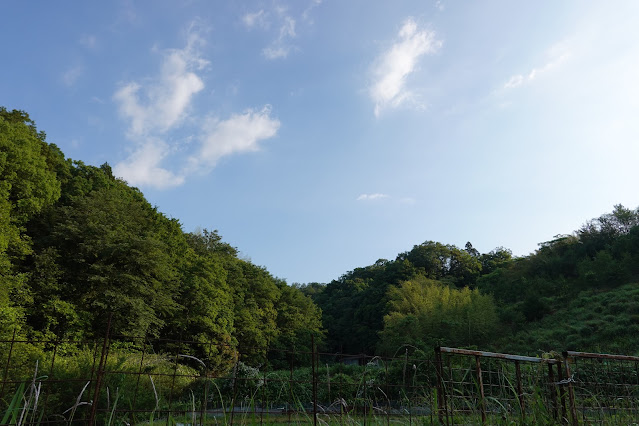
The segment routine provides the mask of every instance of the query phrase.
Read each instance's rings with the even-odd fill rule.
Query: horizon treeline
[[[535,253],[515,259],[507,248],[499,247],[487,253],[479,253],[469,241],[464,248],[432,241],[422,243],[390,260],[382,259],[369,266],[357,268],[326,284],[312,283],[290,286],[261,267],[238,257],[238,251],[215,231],[183,232],[179,220],[166,217],[148,202],[140,191],[114,176],[109,165],[91,166],[68,158],[38,130],[26,112],[0,108],[0,340],[9,339],[14,331],[22,338],[35,341],[69,339],[77,342],[102,336],[110,316],[112,335],[144,336],[196,342],[182,351],[196,356],[210,341],[222,345],[217,355],[220,367],[229,366],[237,352],[245,363],[257,365],[269,349],[310,350],[311,336],[328,352],[392,355],[403,349],[430,351],[435,344],[527,353],[563,349],[637,352],[639,348],[639,253],[639,212],[617,205],[612,212],[587,222],[579,230],[540,244]]]
[[[311,283],[300,287],[321,307],[330,351],[349,353],[373,353],[390,357],[405,347],[429,352],[435,346],[457,346],[535,355],[558,350],[607,351],[621,353],[635,353],[639,350],[639,212],[616,204],[613,211],[589,221],[572,234],[557,235],[553,240],[541,243],[536,251],[528,256],[513,258],[510,251],[502,246],[482,255],[468,242],[464,249],[431,241],[416,245],[410,251],[398,254],[395,260],[380,259],[372,265],[354,269],[328,284]]]

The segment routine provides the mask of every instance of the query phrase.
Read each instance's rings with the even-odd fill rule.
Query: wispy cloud
[[[359,201],[368,201],[389,198],[389,195],[381,193],[374,193],[368,194],[364,193],[364,194],[359,195],[356,200]]]
[[[419,58],[425,54],[436,52],[441,46],[442,42],[436,39],[434,31],[420,29],[417,24],[412,18],[408,18],[403,24],[398,34],[397,39],[390,48],[381,54],[376,61],[373,70],[374,81],[369,90],[370,95],[375,104],[375,115],[378,116],[384,108],[398,106],[412,97],[411,93],[406,87],[406,81],[408,76],[415,71]]]
[[[510,78],[503,86],[504,89],[513,89],[531,83],[536,79],[562,64],[569,57],[569,52],[564,44],[560,43],[552,47],[547,53],[548,59],[546,63],[540,67],[536,67],[524,74],[516,74],[510,77]]]
[[[131,184],[139,186],[148,186],[163,189],[174,187],[183,184],[185,179],[184,175],[177,175],[159,165],[170,153],[170,148],[163,140],[149,137],[144,143],[140,144],[132,154],[125,160],[117,164],[114,168],[115,175],[123,177]]]
[[[384,203],[386,206],[389,202],[393,205],[406,206],[413,206],[417,204],[417,200],[412,197],[400,197],[392,196],[388,194],[384,193],[361,193],[356,199],[356,201],[364,203],[376,203],[385,200]]]
[[[263,56],[268,59],[272,60],[280,58],[286,58],[290,51],[290,46],[270,46],[263,49],[262,52]]]
[[[136,82],[130,82],[122,86],[114,95],[114,99],[119,105],[120,114],[130,122],[129,133],[134,136],[144,135],[150,133],[162,133],[178,125],[185,116],[193,96],[204,88],[204,82],[195,72],[201,70],[209,63],[198,55],[198,45],[204,42],[197,34],[193,33],[189,35],[187,46],[183,49],[170,49],[164,52],[163,62],[159,77],[146,86]]]
[[[411,197],[404,197],[399,200],[400,203],[406,205],[415,205],[417,202],[417,200]]]
[[[121,3],[121,7],[118,14],[118,23],[123,22],[130,24],[136,22],[137,18],[137,13],[134,6],[132,0],[126,0]]]
[[[272,118],[270,105],[259,111],[249,110],[241,114],[235,114],[225,120],[211,119],[203,126],[204,133],[200,150],[196,156],[191,157],[190,161],[191,167],[200,169],[213,167],[221,157],[236,153],[258,151],[260,141],[274,137],[280,126],[279,120]]]
[[[88,49],[92,50],[96,48],[97,46],[97,38],[94,36],[85,34],[80,38],[79,42],[80,44]]]
[[[62,75],[62,81],[67,87],[71,87],[75,85],[78,80],[84,73],[84,66],[78,65],[68,69]]]
[[[268,46],[262,50],[262,54],[268,59],[286,58],[292,48],[290,41],[296,37],[295,27],[297,22],[291,16],[283,16],[281,24],[279,28],[279,36]]]
[[[187,115],[193,96],[205,88],[201,77],[195,73],[201,70],[209,63],[198,54],[199,46],[204,42],[196,31],[189,31],[186,46],[182,49],[169,49],[163,52],[162,66],[158,77],[151,79],[145,84],[130,82],[122,85],[112,97],[118,105],[120,114],[128,123],[127,135],[135,144],[132,154],[114,167],[114,172],[134,185],[165,188],[181,185],[185,177],[176,175],[161,166],[170,150],[163,138],[167,132],[179,126]]]
[[[252,28],[256,27],[267,28],[269,24],[268,23],[268,15],[263,9],[259,10],[260,11],[245,14],[242,18],[242,21],[247,28]]]
[[[297,48],[292,41],[298,37],[298,28],[301,23],[307,25],[312,25],[311,12],[321,4],[322,0],[311,0],[309,5],[303,10],[296,13],[291,12],[287,7],[279,6],[274,7],[270,12],[263,9],[243,15],[241,19],[245,27],[249,29],[259,28],[263,30],[273,32],[271,40],[261,51],[262,55],[267,59],[272,60],[286,58],[293,51]]]
[[[249,110],[241,114],[235,114],[226,120],[198,118],[192,107],[194,97],[204,89],[205,85],[201,73],[210,63],[199,54],[204,42],[195,26],[191,26],[188,33],[186,46],[181,49],[169,49],[161,51],[162,59],[161,67],[156,77],[122,84],[113,96],[121,116],[127,124],[126,136],[134,143],[129,157],[114,166],[114,172],[134,185],[154,187],[160,189],[178,186],[184,183],[189,174],[203,170],[210,170],[222,156],[240,152],[256,151],[260,141],[274,136],[281,125],[278,120],[271,118],[271,110],[268,106],[258,111]],[[177,142],[167,143],[181,138],[173,137],[177,131],[186,131],[200,136],[201,144],[197,146],[198,153],[181,152],[193,146],[178,147]],[[188,160],[183,167],[175,164],[179,153]],[[165,165],[171,159],[172,169],[181,171],[177,173],[170,171]]]
[[[304,21],[312,22],[311,16],[311,12],[322,3],[322,0],[312,0],[309,6],[303,11],[301,16]]]

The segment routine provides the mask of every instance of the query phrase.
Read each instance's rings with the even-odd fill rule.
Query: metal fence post
[[[1,391],[0,389],[0,397],[1,399],[4,395],[5,386],[7,381],[9,366],[10,368],[10,362],[14,345],[17,326],[15,326],[13,332],[13,334],[10,346],[3,378]]]
[[[403,384],[404,392],[406,392],[406,369],[408,362],[408,348],[406,348],[405,351],[405,356],[403,368]]]
[[[233,370],[233,394],[231,402],[231,411],[230,424],[232,425],[234,421],[235,408],[237,393],[237,372],[239,360],[239,355],[236,348],[235,353],[235,362]]]
[[[390,426],[390,414],[391,410],[390,397],[389,398],[390,392],[389,386],[388,367],[388,361],[384,360],[385,373],[385,377],[384,382],[385,380],[385,385],[386,407],[386,422],[387,426]]]
[[[517,385],[518,400],[519,400],[521,415],[522,421],[525,422],[526,412],[524,394],[523,396],[522,381],[520,363],[518,360],[515,360],[515,365]]]
[[[169,426],[169,422],[172,414],[172,404],[176,378],[179,365],[178,366],[179,352],[179,344],[176,348],[175,359],[174,357],[173,373],[171,376],[171,385],[168,397],[167,419],[166,425]]]
[[[555,381],[553,369],[553,366],[550,362],[548,365],[548,373],[551,401],[553,416],[554,420],[558,418],[558,410],[557,397],[556,393],[557,387]]]
[[[142,341],[142,355],[141,355],[139,367],[137,376],[136,385],[133,398],[132,407],[133,410],[136,410],[137,406],[136,404],[140,381],[140,379],[143,373],[144,360],[146,351],[146,338],[144,337]]]
[[[557,365],[558,375],[558,382],[561,384],[558,387],[558,389],[560,396],[561,407],[562,417],[562,423],[568,423],[567,413],[566,402],[565,394],[566,394],[565,390],[562,386],[561,383],[563,382],[563,362],[559,362]]]
[[[315,335],[311,334],[311,345],[312,355],[311,359],[312,369],[312,386],[313,408],[313,424],[317,426],[317,386],[316,363],[315,364],[316,357],[316,350],[314,336]]]
[[[89,425],[94,425],[96,420],[96,416],[98,404],[98,400],[100,395],[100,389],[105,371],[108,346],[110,335],[111,323],[113,314],[111,312],[108,319],[107,326],[102,348],[100,361],[98,366],[95,389],[93,399],[89,421]]]
[[[51,361],[50,370],[49,368],[48,380],[54,380],[54,369],[57,352],[59,343],[61,342],[59,340],[55,340],[53,353]],[[50,392],[46,392],[45,397],[45,398],[42,410],[43,414],[44,413],[48,412],[46,411],[49,399]]]
[[[437,377],[437,393],[438,415],[439,420],[440,424],[444,424],[444,412],[446,404],[444,391],[443,370],[443,365],[441,352],[440,347],[435,347],[435,357]],[[446,413],[446,419],[447,417],[447,411]]]
[[[567,352],[564,352],[563,354],[566,373],[567,377],[566,379],[568,383],[569,400],[571,416],[571,420],[573,425],[578,425],[578,419],[576,409],[575,397],[572,382],[573,382],[569,364],[569,357]]]
[[[486,424],[486,412],[485,399],[483,382],[481,366],[480,360],[480,356],[476,354],[475,358],[476,362],[476,369],[479,388],[480,392],[481,404],[481,412],[482,424]]]
[[[293,387],[294,385],[293,377],[294,378],[293,372],[295,359],[295,347],[293,344],[290,354],[290,361],[289,366],[290,370],[289,383],[289,387],[288,385],[290,396],[289,394],[290,399],[287,405],[287,410],[288,422],[291,423],[292,409],[291,407],[295,407],[295,400]]]

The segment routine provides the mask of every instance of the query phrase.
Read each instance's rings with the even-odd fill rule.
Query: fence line
[[[634,424],[639,417],[639,357],[631,356],[568,351],[545,358],[535,358],[516,355],[441,347],[434,350],[436,354],[438,401],[438,417],[441,424],[460,424],[497,423],[507,420],[523,423],[542,424],[561,423],[574,425],[585,424]]]
[[[108,325],[104,338],[90,341],[55,340],[29,341],[17,339],[15,333],[10,340],[0,340],[0,362],[2,383],[0,387],[0,424],[113,424],[117,421],[132,424],[240,424],[273,423],[444,424],[542,423],[591,424],[627,423],[639,419],[639,357],[569,351],[542,358],[444,347],[425,353],[407,345],[394,358],[318,352],[313,335],[306,349],[270,349],[263,352],[250,347],[239,351],[231,345],[129,336],[111,336]],[[243,352],[260,359],[258,366],[249,366],[243,362]]]
[[[632,419],[636,422],[639,417],[639,357],[634,356],[565,351],[563,356],[568,377],[570,378],[569,389],[571,401],[572,420],[574,424],[581,422],[589,424],[607,424],[612,419],[619,424],[625,419]]]

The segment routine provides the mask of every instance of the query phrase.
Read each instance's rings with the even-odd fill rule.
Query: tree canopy
[[[237,250],[223,240],[216,231],[184,232],[178,220],[168,218],[149,203],[139,190],[114,177],[108,164],[97,167],[68,159],[53,145],[49,144],[26,113],[2,108],[0,112],[0,281],[0,332],[5,335],[18,325],[25,335],[50,338],[85,339],[102,335],[110,316],[112,334],[145,337],[161,336],[196,343],[183,351],[204,351],[210,342],[218,342],[218,365],[223,366],[237,349],[243,352],[247,363],[260,362],[269,346],[307,344],[309,334],[323,336],[320,310],[299,290],[272,276],[266,269],[239,258]]]
[[[427,350],[439,344],[454,346],[475,346],[491,338],[496,332],[498,325],[497,311],[492,296],[481,294],[479,290],[466,287],[458,289],[420,275],[403,283],[398,287],[391,287],[389,291],[389,313],[384,316],[384,328],[381,333],[380,346],[381,352],[390,355],[407,343]]]

